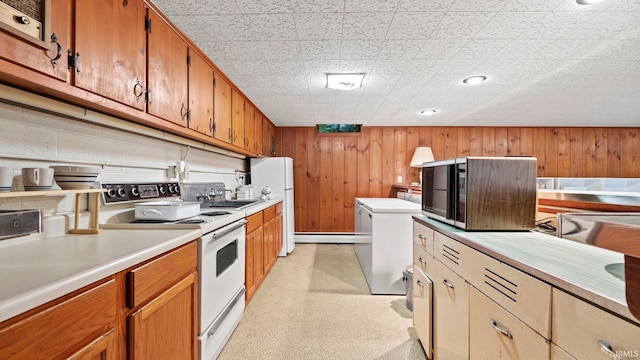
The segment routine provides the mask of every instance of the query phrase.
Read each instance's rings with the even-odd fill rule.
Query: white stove
[[[246,223],[244,211],[216,207],[217,197],[223,197],[225,192],[223,183],[194,184],[187,195],[193,198],[185,199],[177,183],[145,184],[101,184],[102,188],[106,189],[103,198],[105,205],[114,205],[114,210],[105,210],[101,227],[106,228],[151,230],[172,229],[189,229],[200,228],[203,234],[198,240],[198,271],[200,299],[200,324],[199,331],[200,359],[209,360],[217,357],[239,322],[244,312],[245,298],[244,278],[245,274]],[[172,206],[178,206],[182,200],[199,202],[201,206],[199,215],[171,221],[160,220],[136,220],[134,206],[148,200],[176,201]],[[150,210],[162,214],[161,208],[154,209],[151,201]]]

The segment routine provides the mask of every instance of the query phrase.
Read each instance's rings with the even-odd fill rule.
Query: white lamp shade
[[[413,167],[421,168],[424,162],[435,161],[432,151],[430,147],[417,147],[414,153],[409,165]]]

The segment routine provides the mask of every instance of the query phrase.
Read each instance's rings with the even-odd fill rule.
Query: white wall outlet
[[[183,175],[183,179],[188,179],[190,174],[190,168],[187,166],[185,166]]]
[[[401,184],[403,179],[404,178],[400,175],[398,175],[397,178],[397,183]]]

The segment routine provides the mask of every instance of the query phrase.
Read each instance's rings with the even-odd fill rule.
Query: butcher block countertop
[[[201,229],[163,230],[103,230],[97,235],[67,235],[16,242],[10,241],[0,242],[0,322],[50,301],[187,243],[200,237]]]
[[[569,293],[573,294],[607,310],[640,325],[640,321],[631,314],[628,308],[625,295],[625,282],[621,276],[624,272],[624,254],[533,231],[515,232],[468,232],[423,216],[414,216],[415,220],[462,243]]]

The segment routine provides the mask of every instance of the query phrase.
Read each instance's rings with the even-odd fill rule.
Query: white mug
[[[25,190],[28,191],[47,190],[51,189],[53,182],[54,169],[48,168],[22,168],[22,177],[24,185]]]
[[[7,192],[11,191],[13,181],[14,173],[14,169],[10,167],[7,167],[4,166],[0,167],[0,192]]]

